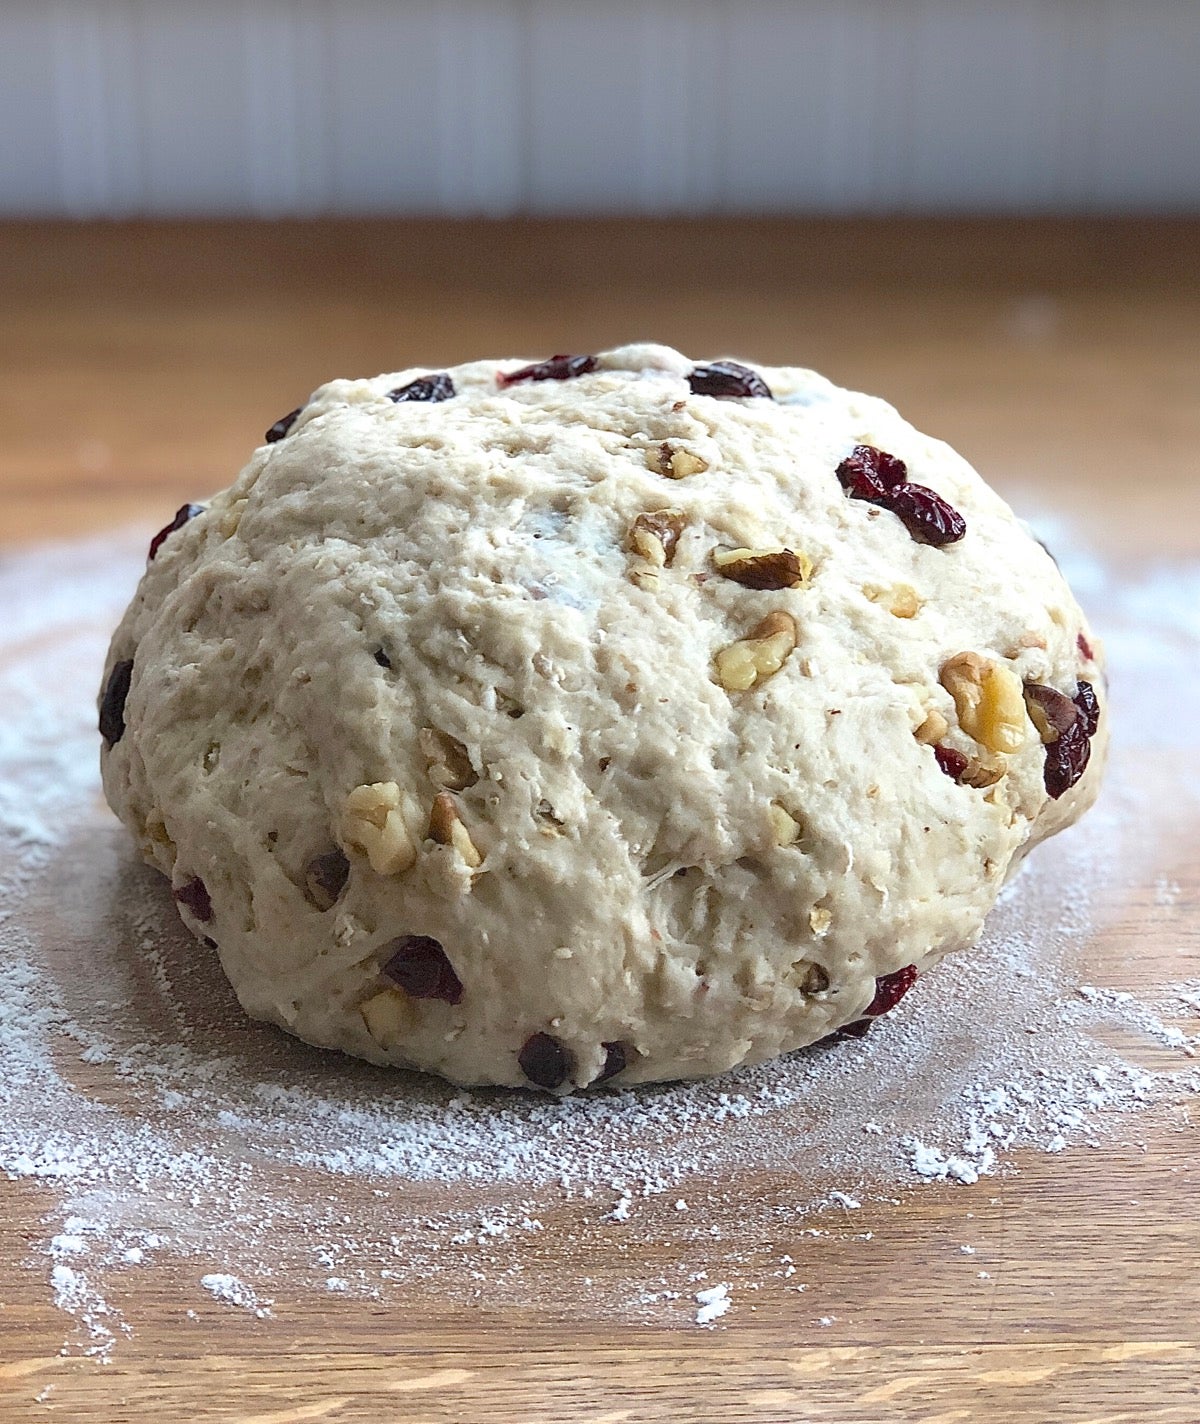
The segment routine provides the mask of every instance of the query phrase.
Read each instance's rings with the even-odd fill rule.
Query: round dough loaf
[[[216,950],[245,1010],[315,1044],[469,1084],[535,1085],[563,1092],[610,1079],[617,1085],[709,1075],[792,1051],[878,1014],[942,955],[973,944],[1001,886],[1028,848],[1075,820],[1095,798],[1107,729],[1087,693],[1104,689],[1099,647],[1051,557],[958,454],[913,429],[888,405],[796,368],[701,367],[667,347],[638,344],[507,380],[517,360],[330,382],[272,431],[231,487],[170,525],[112,642],[101,698],[105,794],[152,864],[171,877],[184,922]],[[966,520],[963,538],[932,544],[892,496],[873,500],[851,472],[879,450],[906,462],[906,484],[934,490]]]

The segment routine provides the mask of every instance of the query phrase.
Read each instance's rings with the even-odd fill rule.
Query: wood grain
[[[1200,448],[1200,225],[1186,222],[730,222],[446,223],[0,225],[0,538],[79,532],[139,517],[156,524],[180,503],[226,484],[268,425],[328,377],[508,353],[536,355],[653,336],[699,354],[733,352],[768,361],[813,365],[843,384],[885,395],[916,423],[956,444],[1003,491],[1021,501],[1070,507],[1110,549],[1134,542],[1173,553],[1196,550],[1200,521],[1179,516],[1195,499],[1195,451]],[[1093,496],[1099,488],[1120,501],[1121,518]]]
[[[265,427],[324,377],[495,353],[544,354],[652,334],[699,353],[730,352],[815,365],[839,380],[886,394],[919,424],[949,437],[1017,501],[1083,518],[1100,547],[1127,559],[1200,550],[1196,449],[1200,449],[1200,226],[1187,224],[804,224],[673,224],[28,226],[0,228],[0,533],[9,543],[72,534],[133,519],[156,526],[181,502],[225,483]],[[454,1308],[422,1297],[389,1309],[322,1294],[279,1294],[272,1318],[258,1321],[196,1295],[194,1269],[164,1264],[132,1274],[126,1300],[140,1324],[108,1367],[58,1355],[69,1322],[51,1306],[45,1259],[30,1253],[51,1198],[29,1181],[0,1187],[0,1416],[5,1420],[379,1421],[444,1424],[454,1420],[834,1424],[1085,1421],[1089,1424],[1195,1424],[1200,1417],[1200,1235],[1194,1134],[1146,1123],[1144,1144],[1022,1160],[1018,1177],[910,1193],[896,1206],[872,1204],[819,1238],[749,1227],[743,1247],[751,1263],[793,1254],[809,1291],[745,1293],[717,1332],[599,1323],[564,1300]],[[1200,975],[1200,877],[1193,826],[1170,841],[1157,867],[1180,887],[1167,907],[1147,882],[1113,884],[1097,916],[1096,981],[1133,986]],[[669,1263],[650,1223],[634,1241],[649,1266]],[[1146,772],[1169,777],[1171,767],[1155,752]]]

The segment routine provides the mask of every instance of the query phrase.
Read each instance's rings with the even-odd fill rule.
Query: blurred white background
[[[1200,2],[1178,0],[0,0],[0,214],[20,215],[415,213],[476,214],[603,212],[1184,211],[1200,207]]]

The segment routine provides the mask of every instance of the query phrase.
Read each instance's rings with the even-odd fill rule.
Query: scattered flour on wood
[[[252,1288],[236,1276],[226,1273],[209,1273],[200,1277],[200,1284],[217,1301],[251,1312],[259,1319],[268,1318],[270,1302],[263,1302]]]
[[[1085,823],[1038,851],[995,908],[981,946],[931,973],[866,1040],[824,1046],[711,1082],[597,1094],[559,1102],[507,1092],[469,1092],[318,1052],[244,1018],[216,965],[179,926],[164,882],[143,866],[99,798],[94,700],[105,644],[139,573],[145,542],[121,536],[0,559],[0,992],[0,1174],[40,1183],[51,1205],[27,1263],[76,1325],[68,1346],[105,1359],[130,1328],[108,1295],[164,1258],[191,1263],[195,1285],[185,1314],[232,1306],[265,1318],[273,1295],[310,1290],[393,1303],[423,1290],[457,1303],[559,1302],[573,1313],[713,1325],[731,1307],[730,1284],[695,1287],[717,1271],[743,1289],[805,1290],[781,1245],[843,1229],[848,1215],[929,1181],[968,1183],[1011,1169],[1018,1148],[1055,1153],[1114,1137],[1134,1110],[1170,1110],[1199,1088],[1200,983],[1097,985],[1087,946],[1122,897],[1139,891],[1168,936],[1180,896],[1170,825],[1200,819],[1200,777],[1194,729],[1179,709],[1200,704],[1200,568],[1159,569],[1122,584],[1086,557],[1062,559],[1110,648],[1115,750],[1104,798]],[[1125,749],[1121,727],[1136,726],[1141,749],[1171,750],[1170,772],[1155,772]],[[656,1275],[631,1248],[651,1229],[658,1243]],[[748,1175],[773,1183],[769,1196],[739,1189]],[[753,1266],[747,1240],[758,1241],[765,1267]]]
[[[732,1304],[728,1285],[721,1284],[695,1293],[694,1298],[699,1308],[695,1315],[695,1324],[702,1326],[710,1325],[728,1312]]]

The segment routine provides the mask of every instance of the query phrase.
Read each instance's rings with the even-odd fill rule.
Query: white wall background
[[[1200,209],[1200,0],[0,0],[0,213],[93,215],[363,212],[792,211]]]

